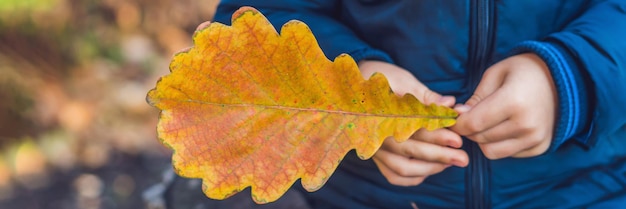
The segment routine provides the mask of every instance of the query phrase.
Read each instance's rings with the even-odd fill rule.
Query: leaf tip
[[[346,53],[343,53],[339,55],[332,61],[336,63],[341,63],[349,65],[354,65],[358,71],[358,66],[356,62],[350,55]]]
[[[260,13],[257,9],[249,6],[242,6],[244,7],[240,7],[237,11],[234,12],[232,16],[231,23],[234,22],[241,17],[247,13],[252,13],[250,14],[255,15]]]
[[[285,31],[285,29],[290,28],[294,28],[293,31],[303,32],[312,34],[312,32],[306,23],[303,22],[299,20],[289,20],[288,22],[284,24],[281,28],[281,31]]]
[[[148,92],[146,95],[145,100],[147,104],[153,107],[155,107],[156,103],[156,100],[155,102],[152,95],[154,94],[155,88],[154,88],[149,91]]]

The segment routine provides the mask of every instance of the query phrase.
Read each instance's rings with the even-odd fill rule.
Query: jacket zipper
[[[469,72],[468,89],[474,92],[484,72],[489,65],[489,58],[492,56],[495,27],[495,6],[493,0],[470,0],[470,37],[468,70]],[[466,208],[485,209],[491,208],[491,200],[490,189],[491,185],[490,178],[491,175],[490,162],[484,155],[477,144],[469,140],[465,140],[470,161],[465,177],[466,186],[465,199]]]

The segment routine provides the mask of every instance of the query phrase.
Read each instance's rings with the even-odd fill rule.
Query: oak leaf
[[[161,110],[157,131],[161,142],[175,151],[172,159],[176,172],[181,176],[202,179],[204,193],[212,199],[224,199],[250,186],[253,198],[258,203],[275,202],[299,177],[303,187],[309,191],[316,191],[325,183],[343,158],[350,150],[355,149],[360,159],[368,159],[378,150],[385,138],[392,136],[398,141],[404,141],[419,128],[434,129],[453,125],[457,114],[448,107],[422,104],[410,93],[400,98],[391,91],[386,79],[382,74],[375,74],[368,80],[363,79],[354,60],[348,55],[340,55],[332,62],[325,57],[309,28],[302,22],[293,20],[285,24],[279,34],[262,14],[250,7],[243,7],[233,14],[232,27],[215,22],[194,34],[194,47],[187,51],[175,55],[170,65],[171,74],[161,78],[154,89],[149,92],[147,99],[151,105]]]

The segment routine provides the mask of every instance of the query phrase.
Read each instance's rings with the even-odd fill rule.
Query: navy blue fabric
[[[626,207],[626,169],[626,68],[626,0],[527,0],[523,1],[496,0],[494,51],[487,61],[493,63],[519,53],[537,53],[549,67],[557,88],[559,107],[554,139],[549,152],[537,157],[519,159],[509,158],[491,161],[491,199],[493,208],[553,208],[621,206]],[[472,94],[468,78],[473,69],[467,69],[470,25],[469,17],[471,8],[469,1],[359,0],[342,1],[334,0],[266,0],[260,1],[222,0],[217,10],[215,21],[230,24],[231,14],[241,6],[250,5],[260,10],[278,28],[289,20],[298,19],[308,24],[326,55],[331,59],[342,53],[348,53],[358,61],[364,59],[375,59],[394,63],[410,71],[430,88],[438,93],[456,96],[459,103],[467,100]],[[464,208],[464,194],[473,188],[465,188],[464,176],[466,169],[453,167],[430,177],[423,183],[414,187],[399,187],[389,184],[371,161],[362,161],[350,152],[323,189],[307,195],[315,208],[411,208],[411,202],[422,208]]]

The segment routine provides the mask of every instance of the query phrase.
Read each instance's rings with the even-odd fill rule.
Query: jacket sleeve
[[[232,13],[242,6],[251,6],[255,8],[265,15],[275,28],[280,29],[281,26],[290,20],[299,20],[307,24],[317,39],[319,44],[326,56],[332,60],[337,56],[343,53],[351,55],[356,62],[365,59],[371,59],[392,62],[390,56],[382,51],[373,48],[357,37],[348,27],[341,23],[339,19],[340,7],[340,1],[332,0],[292,0],[288,1],[278,0],[249,1],[241,0],[222,0],[218,6],[214,19],[215,21],[230,25]]]
[[[540,41],[526,41],[521,43],[514,48],[512,54],[517,54],[525,52],[533,52],[540,56],[549,67],[557,89],[559,101],[559,107],[556,125],[551,150],[555,150],[562,144],[570,139],[574,139],[591,147],[604,136],[611,134],[626,125],[626,0],[608,0],[606,1],[593,1],[585,12],[572,21],[562,30],[552,34]]]

